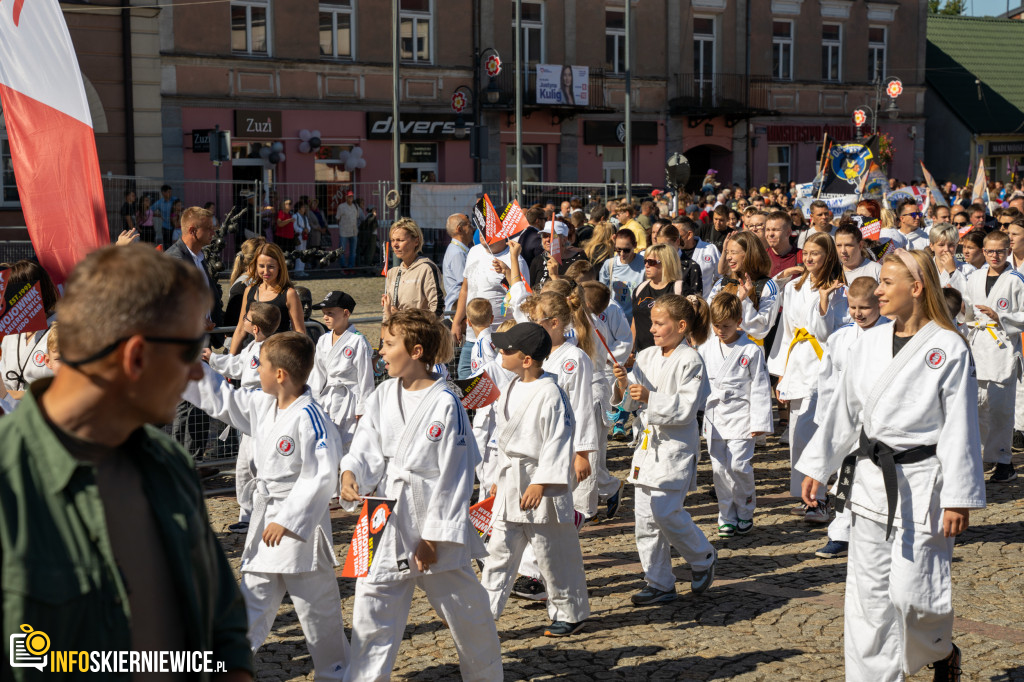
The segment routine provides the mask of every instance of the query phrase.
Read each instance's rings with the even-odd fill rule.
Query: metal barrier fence
[[[12,264],[20,260],[36,258],[32,243],[28,241],[5,241],[0,243],[0,263],[5,263]]]

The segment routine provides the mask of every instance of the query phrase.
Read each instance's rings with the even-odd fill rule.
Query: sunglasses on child
[[[143,336],[144,340],[151,343],[179,345],[183,347],[180,356],[182,361],[186,364],[196,363],[202,354],[203,349],[209,345],[209,335],[205,333],[199,337],[190,339],[174,337]],[[122,344],[135,335],[120,338],[91,355],[81,360],[73,361],[62,356],[61,360],[62,364],[77,368],[98,360],[111,354]]]

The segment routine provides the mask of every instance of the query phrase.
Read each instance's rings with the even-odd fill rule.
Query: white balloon
[[[272,150],[278,152],[282,152],[284,148],[284,147],[283,143],[279,142],[275,142],[272,146]]]
[[[356,166],[358,169],[362,169],[366,167],[367,163],[365,158],[361,158],[357,160]]]
[[[283,163],[286,159],[286,155],[282,152],[283,153],[279,153],[279,158],[278,163]]]
[[[310,135],[311,139],[312,137],[321,138],[322,136],[320,131],[318,130],[311,130]]]
[[[308,153],[312,150],[308,141],[301,141],[299,147],[299,151],[302,153]]]
[[[354,159],[350,156],[348,160],[345,163],[345,167],[346,171],[351,172],[355,170],[358,159]]]
[[[309,138],[313,136],[310,131],[306,129],[299,130],[299,138],[303,141],[308,141]]]
[[[351,150],[351,155],[357,158],[361,158],[363,155],[363,151],[361,147],[357,146]]]
[[[339,161],[345,165],[350,157],[350,152],[347,150],[343,150],[339,152],[338,157]]]
[[[268,159],[272,151],[270,147],[266,146],[261,147],[259,154],[264,160]]]

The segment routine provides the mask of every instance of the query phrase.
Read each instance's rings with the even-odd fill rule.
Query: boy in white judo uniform
[[[238,354],[213,354],[209,348],[203,350],[203,358],[214,371],[229,379],[237,380],[242,390],[260,390],[261,384],[259,373],[261,346],[268,336],[275,333],[280,323],[281,313],[277,307],[267,303],[252,302],[243,321],[243,331],[255,338]],[[236,498],[239,505],[239,521],[228,526],[229,531],[242,534],[247,533],[252,510],[251,499],[244,499],[242,493],[255,474],[252,456],[252,438],[243,433],[238,441],[235,471]],[[222,435],[221,440],[226,439],[227,435]]]
[[[343,291],[329,291],[321,302],[311,306],[322,311],[324,323],[331,332],[321,336],[317,342],[315,364],[309,380],[310,389],[339,430],[345,447],[351,442],[359,417],[364,413],[364,403],[374,389],[372,361],[372,350],[367,340],[349,321],[355,306],[355,300]]]
[[[995,469],[989,480],[994,483],[1004,483],[1016,479],[1016,472],[1011,462],[1016,383],[1021,371],[1021,333],[1024,329],[1024,274],[1013,270],[1008,263],[1009,239],[1005,233],[996,231],[985,236],[984,253],[988,268],[976,271],[969,276],[964,298],[965,318],[969,330],[968,339],[977,366],[979,423],[983,458],[986,464],[995,463]]]
[[[410,308],[393,314],[382,329],[382,353],[391,379],[381,384],[367,400],[367,411],[358,424],[351,448],[342,460],[341,497],[347,510],[359,509],[361,495],[375,495],[396,500],[394,510],[378,541],[368,575],[356,581],[352,635],[353,661],[344,680],[348,682],[389,680],[400,647],[415,588],[420,588],[453,634],[463,680],[498,682],[503,678],[499,640],[486,595],[471,566],[471,559],[486,556],[481,539],[468,518],[474,474],[479,455],[464,408],[443,377],[431,371],[434,365],[446,363],[452,356],[451,333],[430,312]]]
[[[494,494],[498,459],[495,432],[496,420],[493,403],[475,411],[472,428],[474,438],[481,456],[481,461],[475,469],[479,486],[479,500],[483,500]],[[503,391],[516,376],[501,366],[500,355],[474,371],[474,375],[486,372],[495,384],[499,391]],[[507,319],[498,326],[496,332],[506,331],[516,324],[515,319]],[[488,333],[488,342],[490,345],[490,333]]]
[[[467,305],[467,319],[476,336],[471,353],[471,376],[475,376],[481,372],[486,364],[496,359],[498,354],[491,341],[492,325],[494,317],[490,302],[486,299],[477,298],[470,301]]]
[[[554,376],[544,371],[542,364],[551,351],[551,340],[544,328],[534,323],[520,323],[507,332],[493,334],[493,341],[502,356],[502,366],[517,375],[496,404],[497,426],[496,433],[500,463],[496,497],[492,511],[494,522],[481,581],[489,595],[491,611],[495,619],[501,615],[513,586],[513,580],[527,544],[533,547],[548,596],[548,612],[553,622],[545,631],[545,636],[567,636],[580,631],[590,611],[572,496],[573,460],[575,456],[573,433],[575,424],[567,396],[559,387]]]
[[[724,538],[733,537],[736,533],[745,534],[753,529],[753,516],[756,505],[756,490],[752,461],[756,436],[772,432],[771,389],[763,352],[740,328],[743,317],[742,301],[734,294],[721,292],[712,300],[710,308],[713,335],[698,349],[708,376],[710,392],[704,407],[703,433],[712,463],[712,470],[719,510],[718,535]]]
[[[246,485],[242,495],[253,508],[250,524],[241,556],[241,589],[248,613],[250,645],[256,652],[269,634],[286,590],[290,595],[305,636],[318,680],[342,680],[349,660],[349,647],[343,626],[328,502],[336,490],[341,440],[305,384],[313,364],[314,344],[306,334],[283,332],[262,343],[259,368],[262,391],[233,390],[222,377],[204,364],[204,379],[189,384],[183,399],[252,437],[256,476]]]

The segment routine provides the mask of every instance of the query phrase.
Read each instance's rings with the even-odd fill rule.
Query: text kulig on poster
[[[2,269],[0,273],[0,328],[0,335],[5,335],[45,330],[47,326],[46,314],[43,305],[40,284],[36,281],[26,284],[18,289],[8,291],[7,286],[9,281],[10,269]]]
[[[363,502],[363,506],[359,516],[342,572],[342,577],[356,578],[368,576],[378,542],[391,516],[396,500],[382,498],[366,497]]]
[[[536,103],[569,106],[589,106],[589,67],[585,66],[560,65],[554,64],[538,64],[536,68]]]

